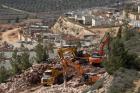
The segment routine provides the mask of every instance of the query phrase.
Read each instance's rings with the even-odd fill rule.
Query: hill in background
[[[84,8],[89,8],[97,6],[108,6],[114,4],[118,2],[124,2],[129,0],[0,0],[0,4],[2,4],[15,8],[28,11],[33,12],[41,12],[56,11],[72,10]]]

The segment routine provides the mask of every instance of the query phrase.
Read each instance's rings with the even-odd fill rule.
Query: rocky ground
[[[0,93],[81,93],[86,89],[90,87],[88,85],[84,85],[79,83],[80,78],[79,77],[76,73],[78,72],[75,71],[70,69],[71,73],[71,74],[75,74],[75,76],[66,83],[66,85],[65,89],[63,84],[50,86],[46,87],[42,86],[40,83],[41,78],[43,73],[49,66],[48,64],[38,64],[34,65],[30,68],[23,72],[22,74],[14,76],[14,77],[9,78],[7,83],[4,83],[0,84]],[[93,70],[93,74],[95,72],[101,73],[102,71],[104,74],[104,69],[100,68],[96,68],[92,69],[91,66],[85,66],[85,70]],[[101,74],[100,75],[101,77]]]
[[[57,84],[50,86],[44,86],[40,84],[41,77],[43,73],[49,66],[50,65],[44,64],[38,64],[34,65],[30,68],[21,74],[10,78],[7,83],[4,83],[0,84],[0,93],[113,93],[107,91],[112,91],[113,87],[114,88],[120,91],[121,91],[120,88],[126,89],[124,90],[129,92],[115,92],[118,93],[130,93],[130,91],[130,90],[134,92],[131,92],[132,93],[139,93],[140,85],[139,87],[140,81],[140,73],[137,72],[139,71],[132,70],[128,70],[126,69],[117,71],[115,74],[115,75],[110,76],[107,72],[100,74],[99,73],[100,78],[97,82],[92,85],[88,85],[82,84],[79,83],[79,79],[76,75],[76,77],[74,77],[68,81],[67,82],[65,86],[64,85],[64,84],[57,85]],[[103,71],[103,69],[99,68],[95,68],[94,71],[97,72]],[[91,68],[87,66],[86,68]],[[129,86],[130,87],[125,87],[125,86]],[[97,70],[102,69],[99,71]]]
[[[19,75],[17,75],[13,77],[9,78],[8,82],[6,83],[4,83],[0,84],[0,93],[19,93],[19,91],[22,91],[27,89],[35,85],[38,85],[40,83],[41,77],[44,71],[47,69],[48,65],[46,64],[37,64],[28,69],[23,73]]]

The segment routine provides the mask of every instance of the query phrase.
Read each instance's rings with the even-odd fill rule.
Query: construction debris
[[[28,89],[31,85],[35,84],[39,84],[41,79],[41,77],[43,73],[46,69],[48,67],[50,67],[46,64],[37,64],[35,65],[34,65],[30,68],[25,71],[25,72],[19,75],[17,75],[13,77],[9,78],[7,83],[4,83],[0,84],[0,93],[11,93],[15,92],[13,93],[19,93],[17,92],[25,89]]]
[[[75,76],[69,80],[66,84],[66,85],[65,89],[63,84],[57,85],[52,85],[52,87],[48,86],[50,87],[45,87],[40,84],[40,82],[43,72],[48,68],[52,66],[48,64],[43,63],[45,64],[38,64],[34,65],[30,68],[25,71],[22,74],[14,76],[14,77],[9,78],[7,83],[4,83],[0,84],[0,93],[20,93],[20,92],[25,90],[29,92],[21,92],[24,93],[30,93],[32,88],[36,86],[42,86],[38,89],[37,89],[35,93],[56,93],[57,90],[57,93],[82,93],[82,91],[83,91],[89,87],[88,85],[84,85],[79,83],[79,81],[80,81],[78,76]],[[86,67],[85,65],[85,68],[89,68],[89,70],[94,70],[92,71],[94,74],[94,71],[98,72],[99,76],[100,75],[105,72],[103,68],[95,67],[94,69],[90,69],[92,68],[88,66]],[[71,73],[73,74],[76,72],[74,71]]]
[[[84,93],[107,93],[108,89],[111,85],[113,78],[114,77],[110,76],[107,72],[103,74],[102,73],[100,80],[98,80],[95,84],[84,90]]]
[[[27,90],[23,92],[19,92],[22,93],[82,93],[85,89],[89,87],[88,85],[75,86],[79,83],[77,79],[75,79],[77,78],[73,79],[67,82],[67,86],[65,87],[64,88],[64,84],[58,85],[53,85],[50,87],[45,87],[43,86],[37,87],[34,89],[35,88]]]

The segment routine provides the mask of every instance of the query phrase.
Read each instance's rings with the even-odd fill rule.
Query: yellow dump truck
[[[41,80],[41,84],[44,85],[49,85],[47,86],[55,84],[59,84],[63,83],[63,76],[62,67],[57,65],[58,66],[51,67],[53,68],[48,69],[44,72],[42,77]]]

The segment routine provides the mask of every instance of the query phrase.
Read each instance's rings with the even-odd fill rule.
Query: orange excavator
[[[99,78],[100,77],[96,75],[98,74],[88,73],[86,73],[80,63],[79,60],[76,60],[74,59],[75,55],[75,48],[59,48],[58,50],[58,54],[61,60],[61,64],[62,62],[64,72],[68,73],[66,72],[68,72],[68,68],[70,67],[75,68],[73,69],[77,71],[77,75],[81,77],[82,82],[84,82],[86,84],[92,84],[96,82]],[[70,57],[71,54],[71,58],[69,57],[68,59],[67,52]]]
[[[79,60],[75,61],[75,63],[71,64],[72,67],[72,64],[74,68],[77,72],[77,75],[81,77],[80,82],[81,82],[88,85],[90,84],[94,84],[99,78],[100,77],[96,75],[98,74],[93,73],[89,73],[91,72],[87,73],[78,61]]]
[[[90,58],[89,56],[89,63],[92,64],[100,63],[104,61],[105,57],[104,56],[105,54],[104,49],[105,45],[109,44],[110,38],[110,34],[108,33],[106,33],[104,37],[102,39],[99,46],[99,49],[94,51],[93,52],[91,56]]]

